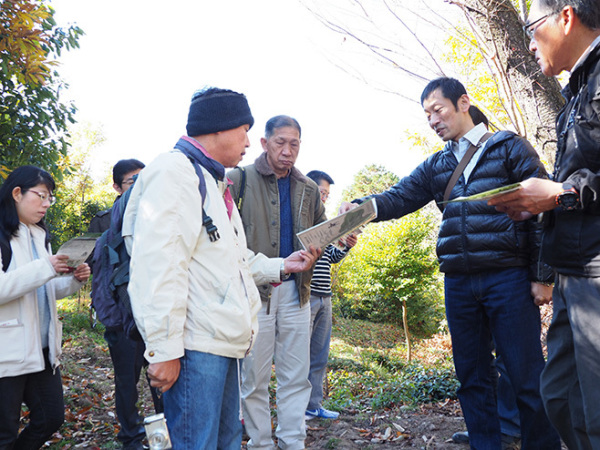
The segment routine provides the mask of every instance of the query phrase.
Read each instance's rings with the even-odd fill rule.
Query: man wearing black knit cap
[[[235,167],[241,160],[249,143],[247,132],[254,122],[246,99],[241,93],[210,87],[193,95],[188,118],[187,134],[177,142],[175,151],[163,154],[144,169],[133,188],[123,222],[123,233],[131,256],[129,292],[136,323],[146,345],[145,357],[150,363],[148,372],[152,385],[163,391],[165,414],[174,449],[240,449],[241,431],[239,393],[239,361],[251,349],[257,329],[257,314],[261,301],[255,284],[278,282],[288,273],[306,270],[316,259],[318,251],[293,253],[287,258],[269,258],[248,250],[241,220],[229,193],[225,167]]]

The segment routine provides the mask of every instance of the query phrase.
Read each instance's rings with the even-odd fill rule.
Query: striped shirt
[[[339,263],[347,254],[349,249],[342,251],[330,244],[325,249],[320,259],[316,262],[311,283],[311,295],[322,296],[332,296],[331,285],[331,264]]]

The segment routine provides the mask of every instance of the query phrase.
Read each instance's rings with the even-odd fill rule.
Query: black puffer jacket
[[[541,227],[535,221],[513,222],[506,214],[498,212],[484,201],[449,203],[444,210],[437,245],[437,252],[441,271],[447,273],[474,273],[494,269],[517,267],[530,267],[530,277],[532,281],[547,281],[552,278],[551,270],[539,262],[539,244],[541,236]],[[536,152],[526,140],[507,130],[496,133],[490,138],[467,183],[462,175],[454,187],[450,198],[475,194],[491,189],[518,182],[531,177],[547,177],[546,172]],[[373,196],[377,201],[378,221],[399,218],[421,208],[431,201],[441,202],[448,182],[458,163],[448,143],[443,150],[432,155],[409,175],[387,191]]]
[[[573,187],[581,194],[582,210],[564,211],[557,207],[549,216],[544,234],[543,247],[543,256],[546,261],[554,266],[559,273],[577,276],[600,276],[600,45],[598,45],[578,67],[572,72],[569,83],[562,92],[568,102],[559,115],[557,121],[558,151],[554,179],[563,183],[563,187],[567,189]]]

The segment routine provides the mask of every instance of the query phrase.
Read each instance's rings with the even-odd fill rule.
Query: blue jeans
[[[497,397],[500,426],[502,434],[518,438],[520,438],[520,427],[519,412],[514,391],[511,384],[505,365],[501,357],[498,354],[495,360],[494,368],[497,372],[498,379],[497,384]]]
[[[104,336],[108,345],[115,375],[115,399],[116,413],[121,427],[117,437],[124,447],[140,445],[145,436],[143,424],[143,419],[139,414],[137,406],[138,398],[137,384],[139,381],[142,368],[146,363],[144,358],[145,342],[130,340],[123,331],[106,330]],[[162,399],[158,397],[155,388],[150,388],[156,412],[163,412]]]
[[[323,385],[329,354],[331,333],[332,331],[332,311],[331,296],[321,296],[311,295],[310,299],[311,317],[310,360],[309,380],[312,387],[310,399],[307,408],[309,410],[319,409],[322,405],[323,397]]]
[[[497,352],[504,363],[515,393],[520,416],[522,445],[523,450],[537,449],[542,450],[560,449],[560,441],[557,433],[551,426],[543,408],[539,387],[539,379],[544,363],[540,340],[541,327],[539,309],[533,302],[530,293],[531,286],[526,268],[510,268],[467,275],[447,274],[445,278],[446,312],[452,340],[455,369],[460,385],[457,393],[460,401],[468,431],[471,447],[480,450],[499,450],[501,446],[501,434],[493,380],[490,368],[492,357],[490,342],[494,340]]]
[[[210,450],[214,449],[239,450],[241,446],[242,428],[240,417],[240,406],[238,367],[238,360],[231,358],[195,351],[185,350],[185,355],[180,359],[181,367],[179,377],[171,389],[164,393],[163,399],[166,419],[174,450]]]

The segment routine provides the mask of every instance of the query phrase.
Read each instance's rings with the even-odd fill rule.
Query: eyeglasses
[[[325,202],[328,198],[330,193],[325,190],[320,188],[319,187],[320,195],[322,202]]]
[[[43,203],[47,201],[49,202],[51,207],[54,203],[55,203],[56,199],[53,195],[44,193],[41,193],[32,189],[27,190],[37,195],[41,199]]]
[[[527,23],[522,27],[529,39],[533,39],[535,31],[541,26],[546,19],[560,12],[561,10],[549,13],[531,22]]]

